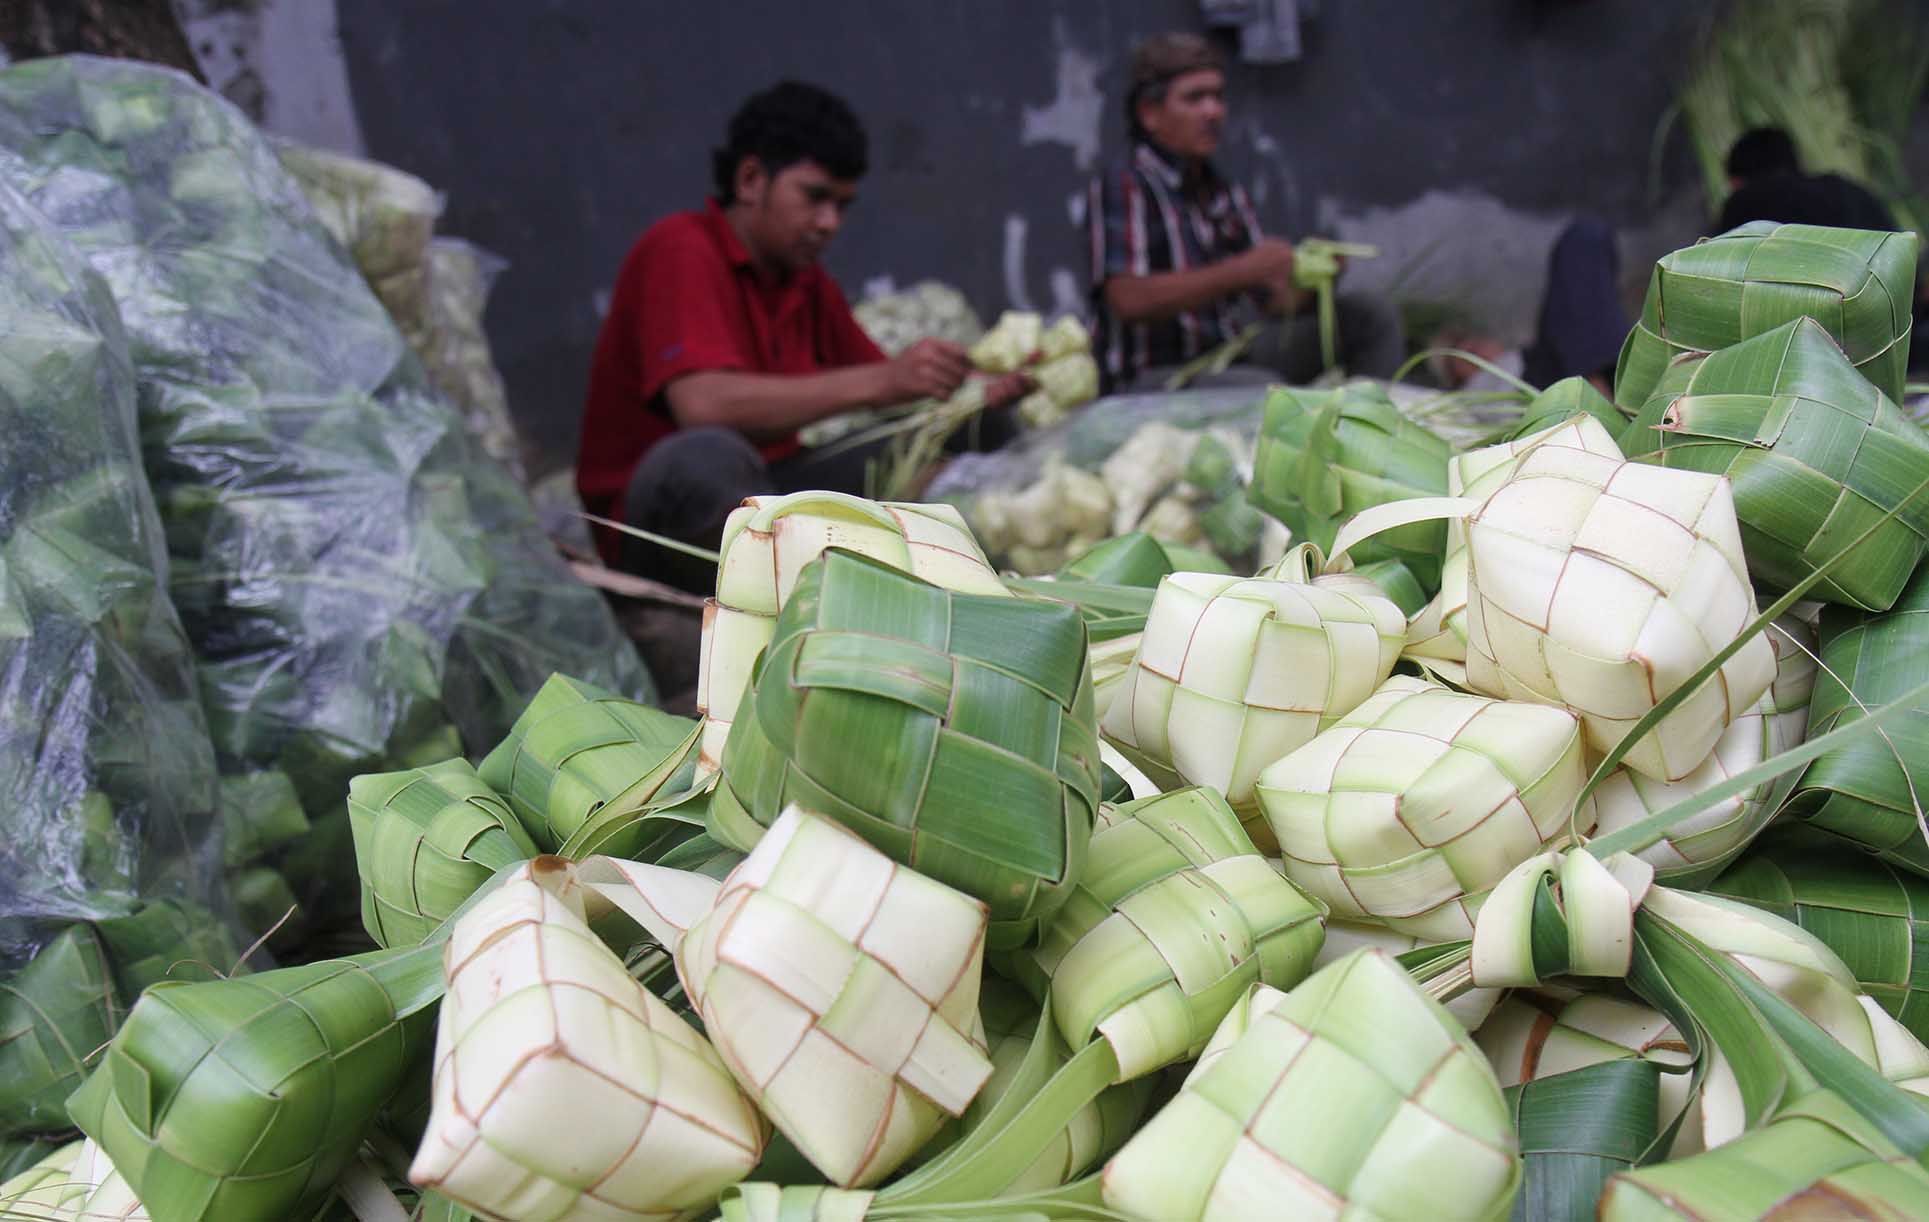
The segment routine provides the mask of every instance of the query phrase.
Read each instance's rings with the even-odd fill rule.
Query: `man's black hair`
[[[1787,132],[1780,127],[1764,126],[1748,130],[1734,142],[1727,155],[1725,166],[1728,176],[1741,181],[1748,181],[1780,173],[1799,173],[1800,165],[1794,144]]]
[[[868,144],[863,126],[843,98],[811,84],[787,80],[750,97],[731,119],[725,146],[713,151],[713,178],[719,200],[726,205],[733,201],[736,170],[746,156],[755,156],[771,176],[800,161],[815,161],[834,177],[852,182],[862,177],[867,168]]]

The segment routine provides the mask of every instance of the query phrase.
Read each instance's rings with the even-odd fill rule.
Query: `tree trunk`
[[[169,0],[0,0],[0,50],[15,61],[76,52],[153,62],[182,70],[206,84]]]

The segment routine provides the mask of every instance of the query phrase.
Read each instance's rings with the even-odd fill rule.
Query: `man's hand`
[[[1036,389],[1036,384],[1032,378],[1020,371],[994,377],[987,380],[984,386],[984,405],[987,410],[996,409],[1018,401]]]
[[[964,348],[945,341],[927,338],[916,342],[885,366],[886,404],[902,403],[921,398],[947,399],[958,389],[971,369],[970,361]]]
[[[1239,257],[1250,278],[1249,287],[1265,296],[1274,312],[1289,315],[1295,313],[1305,304],[1308,294],[1294,283],[1295,258],[1292,244],[1277,238],[1263,238]]]

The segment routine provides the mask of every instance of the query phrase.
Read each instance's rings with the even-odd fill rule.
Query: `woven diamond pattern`
[[[1470,937],[1479,900],[1514,866],[1567,837],[1569,809],[1586,778],[1579,722],[1570,714],[1554,707],[1465,695],[1410,677],[1396,676],[1337,725],[1265,770],[1256,788],[1266,817],[1280,841],[1286,877],[1329,905],[1337,919],[1370,920],[1435,942]],[[1583,833],[1593,824],[1591,806],[1577,822]]]

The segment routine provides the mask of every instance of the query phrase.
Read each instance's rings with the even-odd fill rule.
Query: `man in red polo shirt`
[[[726,147],[713,156],[716,195],[702,211],[672,215],[646,230],[623,263],[594,354],[577,468],[577,487],[587,510],[672,538],[715,548],[727,514],[749,495],[817,488],[862,492],[866,449],[819,456],[799,447],[798,428],[845,410],[951,396],[971,370],[967,354],[955,344],[925,339],[891,360],[866,336],[819,259],[840,226],[866,167],[866,136],[844,101],[811,85],[786,81],[749,99],[731,120]],[[696,591],[714,585],[714,568],[653,545],[605,531],[600,540],[607,559]],[[1029,389],[1025,379],[1008,376],[987,387],[991,407],[1012,403]]]

